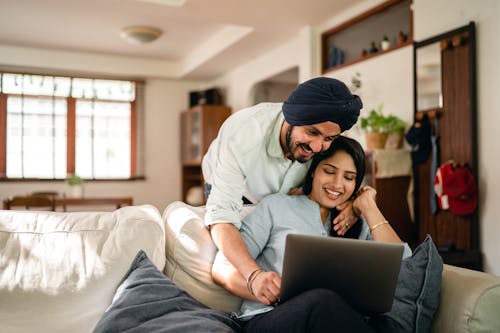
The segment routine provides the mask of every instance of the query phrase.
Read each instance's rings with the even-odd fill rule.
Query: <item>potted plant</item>
[[[388,148],[393,149],[400,148],[402,144],[402,139],[406,123],[398,117],[394,115],[384,115],[382,111],[383,109],[383,102],[376,109],[372,109],[367,117],[361,119],[361,127],[365,132],[365,134],[367,149],[381,149]],[[388,137],[391,136],[391,140],[389,140],[390,145],[387,145]]]
[[[72,174],[71,176],[67,178],[67,184],[71,187],[72,191],[72,196],[75,197],[83,197],[84,192],[83,191],[83,185],[84,181],[81,177],[76,174]]]
[[[401,30],[397,36],[398,45],[402,45],[407,41],[407,37],[409,37],[402,31]]]
[[[375,53],[379,51],[378,47],[377,47],[375,42],[373,40],[370,45],[369,53],[371,54]]]
[[[381,49],[384,50],[388,50],[390,47],[390,42],[388,37],[386,36],[388,35],[384,35],[382,40],[381,43]]]
[[[396,116],[392,115],[388,115],[386,118],[387,123],[386,127],[388,134],[385,146],[385,149],[397,149],[401,148],[403,143],[404,133],[406,126],[406,122],[400,118]]]

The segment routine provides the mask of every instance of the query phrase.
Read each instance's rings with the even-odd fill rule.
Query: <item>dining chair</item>
[[[5,199],[3,202],[3,209],[8,210],[13,210],[18,209],[25,210],[29,210],[33,208],[37,210],[55,211],[55,204],[54,200],[50,196],[42,195],[30,195],[26,196],[15,196],[11,198]]]

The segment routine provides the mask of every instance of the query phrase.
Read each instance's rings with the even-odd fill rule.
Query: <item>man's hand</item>
[[[336,208],[341,211],[337,217],[333,221],[333,230],[339,235],[343,236],[347,231],[351,227],[358,221],[358,214],[356,214],[352,201],[349,201],[341,205],[338,205]]]
[[[288,195],[301,195],[303,194],[302,190],[303,189],[299,187],[297,188],[293,188],[289,190]]]
[[[261,272],[255,277],[251,283],[250,287],[254,295],[258,300],[260,302],[267,305],[271,305],[278,301],[280,293],[281,283],[281,277],[277,273],[273,272]]]

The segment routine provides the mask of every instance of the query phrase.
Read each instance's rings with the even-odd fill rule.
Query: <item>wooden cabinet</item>
[[[321,67],[322,73],[325,73],[376,56],[389,52],[412,43],[412,19],[411,0],[388,0],[354,18],[322,33],[321,38]],[[386,36],[388,41],[382,42]]]
[[[416,225],[413,221],[410,212],[412,204],[411,184],[412,180],[412,168],[411,159],[409,151],[403,149],[399,150],[369,150],[365,152],[366,160],[366,169],[364,183],[373,187],[377,190],[377,203],[381,211],[402,240],[409,243],[412,248],[416,245],[417,236]]]
[[[182,188],[182,200],[187,202],[187,195],[190,188],[194,187],[203,186],[203,180],[201,168],[201,162],[204,155],[207,151],[210,144],[217,135],[219,129],[222,124],[231,114],[231,108],[220,105],[198,105],[182,112],[180,117],[181,133],[181,138]]]

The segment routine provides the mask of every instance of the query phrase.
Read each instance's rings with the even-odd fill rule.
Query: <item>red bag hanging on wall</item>
[[[446,211],[448,209],[455,214],[460,215],[467,215],[472,213],[477,209],[478,195],[478,189],[473,174],[467,165],[457,165],[452,161],[448,161],[438,168],[434,181],[434,188],[437,196],[439,208]]]

